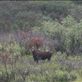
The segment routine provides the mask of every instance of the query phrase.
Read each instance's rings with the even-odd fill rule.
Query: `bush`
[[[69,82],[71,80],[75,80],[76,78],[77,77],[73,74],[66,71],[58,70],[56,70],[55,73],[54,79],[59,82]]]

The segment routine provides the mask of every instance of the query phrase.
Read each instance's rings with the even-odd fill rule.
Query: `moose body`
[[[47,52],[43,52],[38,50],[34,50],[33,52],[32,50],[32,56],[33,54],[34,61],[38,62],[38,60],[43,60],[47,59],[50,60],[52,55],[52,53],[48,51]]]

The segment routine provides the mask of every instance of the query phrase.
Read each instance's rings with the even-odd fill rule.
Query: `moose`
[[[39,60],[44,60],[48,59],[49,62],[51,60],[52,52],[48,51],[45,51],[43,52],[39,50],[33,50],[32,53],[34,61],[38,63]]]

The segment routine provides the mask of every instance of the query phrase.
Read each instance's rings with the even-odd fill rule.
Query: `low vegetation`
[[[80,82],[82,81],[81,76],[82,78],[82,3],[78,1],[69,0],[67,1],[31,1],[17,2],[7,1],[9,2],[4,1],[0,2],[0,82]],[[38,63],[34,61],[33,56],[32,50],[38,50],[41,54],[39,55],[40,61],[37,56],[34,58],[38,58],[36,59],[39,60]],[[50,61],[47,61],[48,56],[43,60],[42,52],[48,52],[52,53],[52,55]],[[38,55],[39,54],[35,54],[33,55]]]
[[[73,81],[78,80],[78,77],[82,76],[82,58],[78,56],[72,57],[74,56],[69,56],[68,59],[65,53],[62,54],[61,52],[53,53],[51,60],[51,61],[44,60],[46,61],[44,61],[40,60],[39,63],[34,62],[32,54],[27,54],[22,56],[22,53],[21,55],[17,53],[21,51],[21,48],[19,47],[14,48],[15,46],[14,44],[11,48],[11,46],[12,45],[8,44],[8,47],[4,47],[3,48],[4,52],[1,52],[0,55],[0,67],[1,65],[0,70],[0,81],[3,82],[28,82],[26,81],[33,82],[37,82],[35,81],[40,82],[69,82]],[[12,50],[13,48],[13,52],[8,52]],[[16,44],[17,46],[19,45],[17,44]],[[2,51],[2,48],[0,48],[1,49]],[[5,51],[4,49],[5,48]]]

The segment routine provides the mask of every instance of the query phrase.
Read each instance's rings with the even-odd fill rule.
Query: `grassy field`
[[[17,63],[15,63],[11,65],[12,64],[7,64],[7,70],[8,76],[11,78],[7,81],[12,82],[81,82],[82,80],[81,78],[82,74],[82,70],[80,64],[79,66],[79,62],[81,62],[81,57],[70,57],[66,58],[65,55],[66,54],[61,54],[63,55],[56,53],[54,53],[50,62],[46,60],[47,61],[39,61],[39,63],[34,62],[33,57],[32,59],[32,55],[27,55],[26,57],[26,55],[19,58],[16,62]],[[6,69],[4,64],[0,63],[0,77],[1,79],[1,74],[6,80],[6,81],[3,79],[5,81],[0,81],[0,82],[7,82],[6,75]],[[76,61],[80,61],[78,62],[76,64]]]

